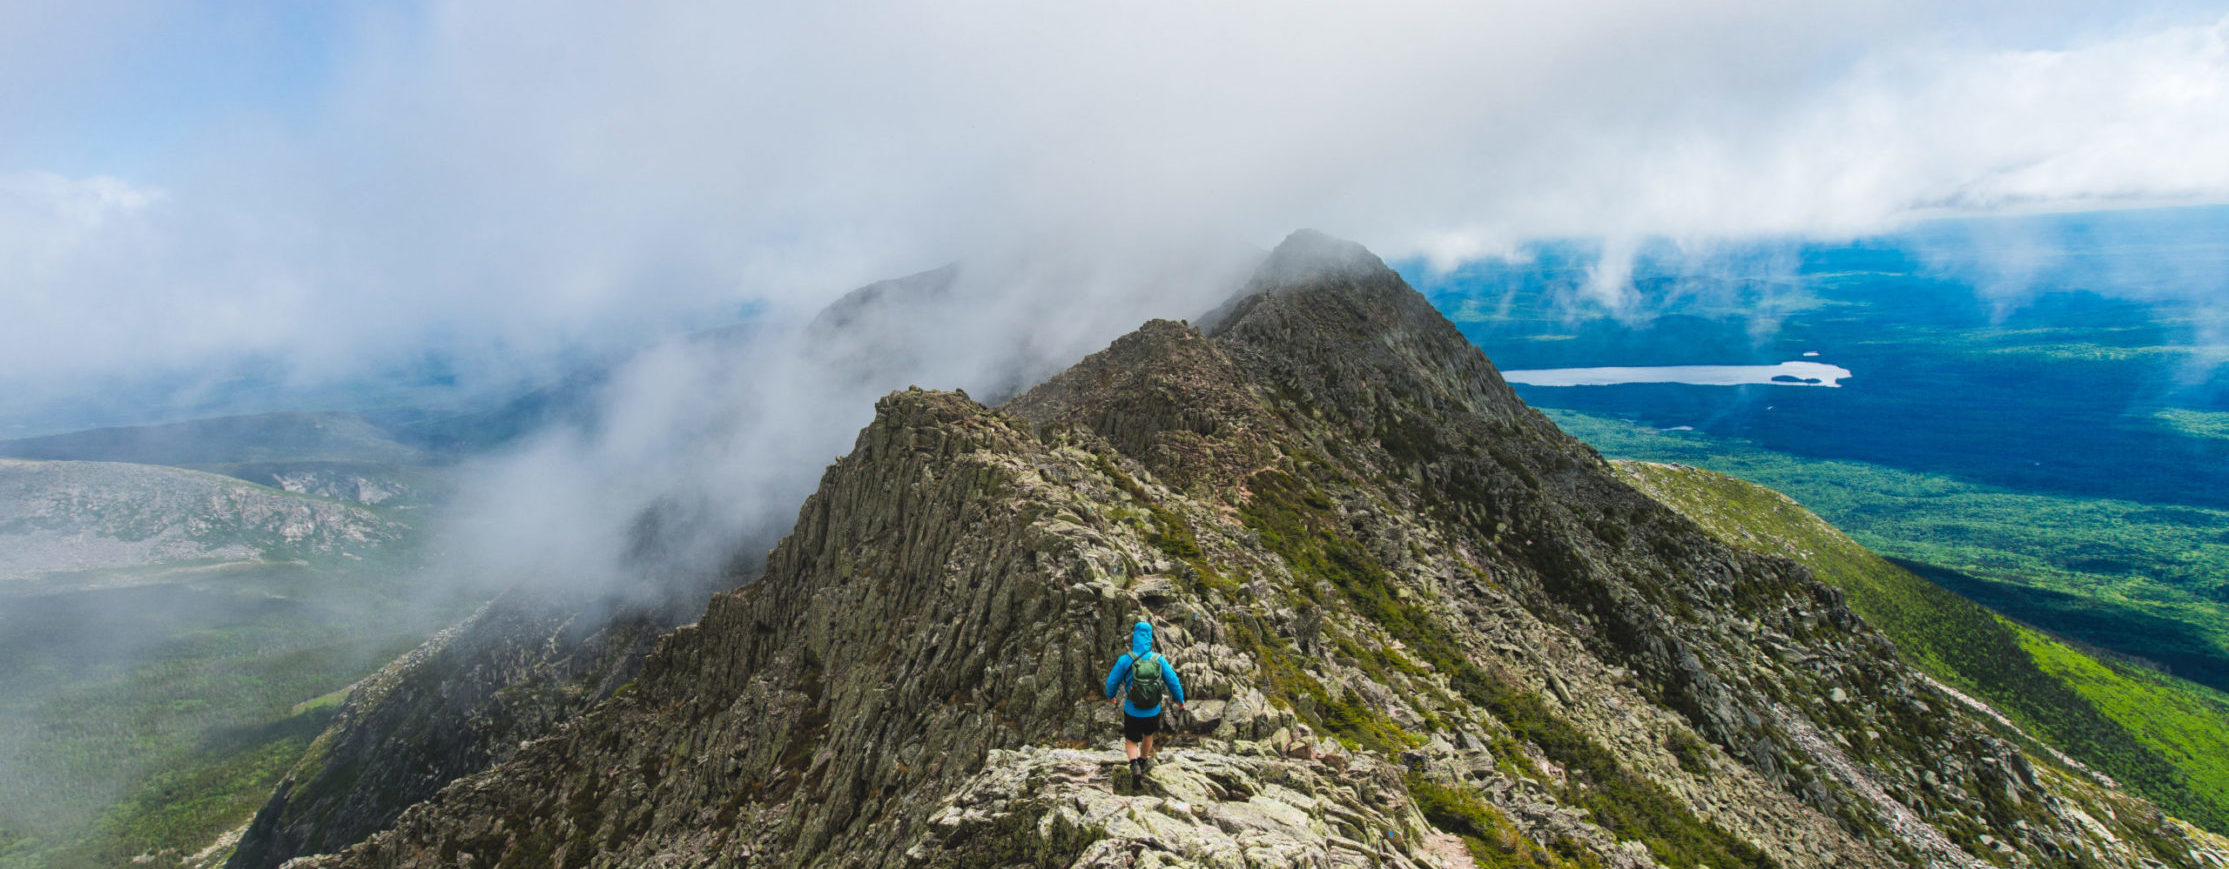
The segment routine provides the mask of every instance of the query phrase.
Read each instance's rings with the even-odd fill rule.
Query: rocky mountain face
[[[212,474],[166,467],[123,463],[0,459],[0,581],[60,572],[128,568],[170,561],[275,558],[363,553],[403,537],[408,528],[388,517],[347,504],[294,494]]]
[[[599,590],[522,586],[500,594],[467,618],[351,688],[336,717],[287,774],[238,839],[224,865],[257,869],[278,866],[297,856],[342,849],[392,824],[401,812],[435,794],[450,782],[508,759],[525,743],[590,709],[632,679],[659,637],[691,618],[713,590],[733,587],[760,569],[754,559],[740,558],[713,576],[685,575],[671,562],[671,536],[704,532],[683,511],[652,509],[637,518],[627,567],[638,582],[632,587]]]
[[[1994,735],[1982,716],[1899,663],[1893,648],[1796,562],[1729,546],[1621,481],[1601,459],[1518,401],[1485,358],[1394,274],[1360,247],[1304,232],[1275,251],[1243,294],[1195,327],[1158,320],[995,410],[959,394],[910,390],[885,397],[851,453],[833,464],[754,584],[715,596],[699,621],[664,636],[628,682],[484,770],[453,781],[363,842],[288,866],[1712,866],[2211,866],[2229,861],[2223,842]],[[1154,621],[1192,699],[1164,760],[1139,781],[1123,765],[1099,682],[1138,618]]]

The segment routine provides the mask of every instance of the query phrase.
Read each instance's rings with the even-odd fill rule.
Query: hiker
[[[1161,706],[1165,696],[1173,700],[1178,710],[1184,709],[1184,693],[1176,672],[1164,657],[1153,651],[1154,631],[1148,622],[1138,621],[1133,630],[1130,651],[1119,658],[1106,678],[1104,693],[1111,704],[1119,703],[1123,711],[1125,751],[1134,777],[1150,771],[1154,747],[1154,736],[1160,729]]]

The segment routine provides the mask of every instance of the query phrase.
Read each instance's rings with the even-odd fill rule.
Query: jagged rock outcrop
[[[894,393],[808,501],[758,583],[716,596],[700,621],[663,639],[632,684],[496,767],[453,783],[362,844],[296,866],[1446,865],[1449,834],[1488,864],[1558,866],[2221,865],[2220,841],[2021,753],[1896,659],[1893,649],[1794,562],[1729,547],[1619,480],[1597,455],[1521,405],[1482,355],[1377,259],[1354,245],[1304,232],[1281,246],[1206,332],[1158,321],[995,411],[954,393]],[[1098,682],[1135,618],[1154,619],[1193,700],[1181,747],[1143,783],[1109,779],[1115,724]]]
[[[1363,755],[1350,766],[1288,758],[1268,743],[1242,742],[1226,753],[1179,748],[1165,753],[1143,783],[1131,782],[1121,752],[1036,747],[991,752],[982,768],[934,811],[922,836],[904,855],[908,864],[931,867],[1131,865],[1390,867],[1402,869],[1424,865],[1407,853],[1414,842],[1390,842],[1384,831],[1424,829],[1421,816],[1390,814],[1409,808],[1402,769]]]

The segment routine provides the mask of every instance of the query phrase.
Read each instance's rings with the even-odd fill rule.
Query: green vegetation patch
[[[1421,813],[1436,828],[1459,837],[1480,869],[1561,869],[1565,867],[1595,865],[1591,859],[1576,862],[1541,847],[1522,834],[1506,816],[1468,791],[1438,783],[1413,772],[1407,776],[1408,792]]]
[[[2189,437],[2217,440],[2229,440],[2229,412],[2212,412],[2173,408],[2156,411],[2152,417],[2172,430]]]
[[[288,710],[289,716],[297,716],[316,711],[337,709],[345,700],[353,686],[347,686],[295,705]]]
[[[2122,773],[2115,757],[2102,758],[2092,764],[2121,778],[2149,797],[2156,788],[2164,794],[2153,797],[2179,816],[2217,832],[2229,832],[2229,696],[2139,668],[2086,655],[2036,630],[2014,626],[2019,642],[2042,671],[2062,681],[2109,718],[2126,729],[2151,755],[2165,760],[2176,772],[2171,778],[2155,780]]]
[[[1236,592],[1239,585],[1209,564],[1189,523],[1151,497],[1144,487],[1103,455],[1093,454],[1092,459],[1095,468],[1146,510],[1152,522],[1143,535],[1146,542],[1170,557],[1192,567],[1197,585],[1194,591],[1217,590],[1228,594]]]
[[[304,750],[329,723],[335,711],[329,706],[265,725],[230,729],[215,734],[179,766],[155,774],[99,821],[94,834],[42,860],[46,867],[127,865],[135,855],[160,847],[187,849],[204,845],[251,817]]]
[[[1263,693],[1274,702],[1289,709],[1313,727],[1332,735],[1350,748],[1364,748],[1388,754],[1421,745],[1423,740],[1407,732],[1382,712],[1354,701],[1353,694],[1344,692],[1335,698],[1330,690],[1306,671],[1299,656],[1285,639],[1247,617],[1233,612],[1225,614],[1225,623],[1231,630],[1236,647],[1256,659]]]
[[[1705,775],[1709,772],[1707,743],[1687,730],[1674,730],[1666,736],[1665,748],[1671,753],[1682,770],[1693,775]]]
[[[2061,362],[2106,362],[2111,363],[2144,362],[2173,364],[2195,357],[2202,352],[2200,348],[2168,345],[2124,346],[2090,342],[2063,342],[2013,345],[1989,348],[1986,352],[2002,356],[2029,357]]]

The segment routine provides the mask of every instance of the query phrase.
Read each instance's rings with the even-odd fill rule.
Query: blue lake
[[[1600,245],[1582,240],[1535,244],[1520,259],[1474,263],[1437,274],[1419,262],[1393,264],[1494,361],[1526,401],[1535,405],[1620,417],[1660,430],[1683,426],[1810,458],[1857,460],[2030,491],[2229,508],[2229,439],[2194,436],[2162,421],[2229,412],[2229,369],[2219,351],[2229,314],[2229,207],[2203,207],[1928,223],[1898,235],[1833,242],[1782,239],[1698,250],[1645,244],[1632,269],[1632,292],[1620,311],[1591,307],[1583,290],[1599,260]]]
[[[1535,386],[1599,386],[1644,383],[1670,383],[1707,386],[1761,385],[1839,387],[1839,380],[1852,377],[1852,372],[1839,366],[1814,362],[1791,361],[1772,365],[1715,365],[1533,369],[1502,371],[1504,378],[1512,384]]]

